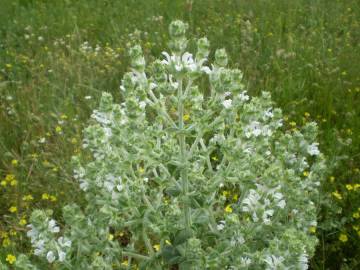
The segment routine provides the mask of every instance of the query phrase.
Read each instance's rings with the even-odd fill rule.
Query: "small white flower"
[[[88,100],[93,99],[91,98],[93,97],[89,95],[84,97],[87,101]]]
[[[58,251],[59,261],[62,262],[64,261],[66,257],[66,253],[64,251],[60,250]]]
[[[267,255],[265,259],[264,260],[268,267],[268,268],[265,269],[274,270],[280,269],[279,268],[282,264],[282,263],[285,259],[281,256],[278,257],[273,255]]]
[[[61,229],[57,226],[56,225],[56,221],[53,219],[51,219],[48,224],[48,228],[50,232],[54,233],[58,233],[60,230]]]
[[[49,251],[46,256],[47,259],[49,263],[50,263],[54,262],[56,258],[53,251]]]
[[[318,143],[314,143],[310,145],[309,145],[307,149],[307,151],[310,155],[315,156],[320,154],[320,152],[318,148]]]
[[[241,266],[246,267],[250,265],[252,261],[251,260],[250,258],[246,257],[241,257]]]
[[[302,253],[299,257],[298,262],[299,260],[299,265],[298,265],[300,270],[307,270],[308,268],[308,256],[305,252],[303,255]]]
[[[230,99],[226,100],[225,99],[222,103],[225,108],[228,109],[232,106],[232,100]]]
[[[264,212],[262,217],[264,224],[269,225],[271,222],[270,218],[273,216],[274,212],[274,210],[270,209],[265,211]]]
[[[244,92],[241,92],[238,96],[239,99],[244,102],[244,101],[248,101],[249,100],[249,96],[245,94],[248,92],[246,91],[242,91]]]
[[[142,109],[144,109],[146,106],[146,102],[144,101],[140,101],[139,103],[139,107]]]
[[[222,231],[225,227],[225,222],[226,221],[222,220],[218,223],[220,224],[217,224],[217,230]]]
[[[44,137],[43,137],[39,139],[38,142],[43,144],[44,143],[46,142],[46,138]]]

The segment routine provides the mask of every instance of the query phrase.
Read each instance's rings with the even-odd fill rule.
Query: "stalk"
[[[184,114],[183,88],[183,81],[184,80],[180,79],[178,89],[178,125],[180,132],[179,136],[180,150],[180,157],[183,165],[182,165],[180,174],[181,178],[181,182],[183,195],[186,200],[184,204],[184,209],[185,227],[187,231],[190,231],[191,226],[191,222],[190,209],[187,199],[189,191],[188,177],[187,168],[186,145],[185,144],[185,135],[183,132],[184,126],[184,122],[183,118]]]

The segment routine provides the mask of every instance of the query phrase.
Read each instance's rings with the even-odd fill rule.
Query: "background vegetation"
[[[0,229],[0,261],[11,263],[11,256],[30,251],[25,234],[29,213],[36,208],[51,208],[57,216],[62,205],[74,200],[78,202],[82,200],[77,183],[73,179],[69,158],[80,150],[82,130],[102,91],[110,91],[119,101],[119,87],[122,74],[128,69],[127,48],[136,43],[140,43],[148,60],[160,55],[166,47],[168,38],[167,26],[173,19],[182,19],[190,24],[189,34],[193,37],[207,36],[213,48],[226,48],[233,65],[243,70],[250,94],[256,95],[262,90],[270,91],[278,106],[284,110],[287,129],[295,129],[311,119],[318,122],[321,132],[319,140],[321,149],[328,157],[329,165],[328,179],[322,185],[323,195],[319,212],[319,225],[316,232],[320,240],[317,253],[312,262],[312,269],[360,269],[360,109],[360,2],[356,0],[276,0],[272,1],[256,0],[196,0],[192,1],[168,0],[61,0],[55,1],[37,0],[0,0]]]

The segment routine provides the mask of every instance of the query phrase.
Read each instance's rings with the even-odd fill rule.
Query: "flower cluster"
[[[214,63],[208,66],[209,42],[204,38],[197,41],[198,50],[195,56],[187,51],[186,24],[177,20],[169,26],[171,53],[162,53],[166,58],[147,65],[139,45],[130,50],[131,70],[124,75],[121,86],[122,101],[118,105],[107,92],[102,95],[99,108],[93,112],[91,125],[85,129],[83,147],[93,158],[86,162],[81,156],[73,158],[75,178],[84,192],[87,203],[83,209],[73,203],[64,207],[63,214],[66,225],[63,230],[45,213],[39,210],[33,213],[29,232],[36,255],[46,258],[49,263],[56,263],[59,269],[130,269],[135,266],[141,269],[274,269],[307,269],[309,259],[313,254],[317,241],[311,229],[316,226],[316,202],[319,184],[325,169],[324,160],[316,142],[317,124],[307,123],[301,131],[283,132],[281,110],[274,107],[269,93],[263,92],[261,96],[251,98],[247,95],[240,70],[227,68],[228,58],[224,49],[216,50]],[[55,237],[62,230],[63,237]]]

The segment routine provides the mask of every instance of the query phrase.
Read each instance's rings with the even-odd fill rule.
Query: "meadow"
[[[326,156],[328,168],[326,179],[322,182],[318,213],[318,227],[313,229],[319,240],[316,255],[312,258],[311,269],[360,269],[360,15],[360,2],[355,0],[276,0],[272,1],[188,0],[131,0],[127,1],[63,0],[55,1],[37,0],[0,0],[0,237],[0,260],[11,265],[11,256],[30,252],[30,245],[25,233],[30,213],[37,208],[52,209],[55,216],[60,216],[62,206],[75,200],[80,205],[84,199],[73,174],[70,157],[82,151],[82,130],[86,126],[92,110],[96,108],[103,90],[112,93],[116,101],[120,101],[119,87],[122,76],[129,68],[128,48],[136,44],[140,44],[148,61],[160,56],[168,42],[168,24],[176,18],[188,22],[190,38],[207,36],[212,48],[225,48],[231,60],[230,66],[243,70],[248,93],[254,97],[263,90],[270,91],[277,106],[284,111],[285,127],[290,130],[298,129],[309,121],[316,121],[319,126],[319,147]]]

